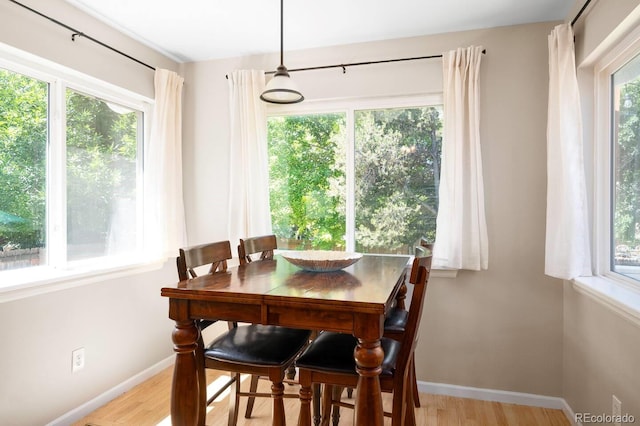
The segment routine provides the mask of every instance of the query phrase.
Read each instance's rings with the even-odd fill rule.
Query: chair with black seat
[[[405,295],[403,295],[398,304],[391,309],[385,318],[384,327],[384,336],[396,340],[401,340],[405,330],[408,313],[404,305],[404,301]],[[415,257],[422,257],[432,254],[433,244],[428,242],[422,237],[419,246],[414,247]],[[415,365],[412,365],[411,370],[412,379],[414,383],[413,387],[414,391],[413,399],[416,407],[420,408],[420,402],[417,384],[417,379],[415,371]],[[409,284],[415,284],[417,271],[414,270],[416,264],[414,263],[408,275],[408,280]],[[403,285],[404,292],[406,295],[406,285]]]
[[[229,406],[228,426],[235,426],[237,422],[239,398],[246,395],[252,400],[256,397],[268,397],[273,399],[274,408],[273,412],[274,424],[284,425],[284,414],[283,397],[299,397],[293,394],[283,395],[283,380],[285,372],[308,342],[310,331],[282,327],[257,325],[239,325],[230,323],[229,330],[218,337],[205,347],[201,332],[198,340],[197,361],[203,363],[205,368],[228,371],[232,374],[232,379],[222,388],[231,387]],[[196,276],[195,268],[210,264],[209,273],[225,273],[228,260],[232,258],[230,242],[222,241],[188,248],[180,249],[180,255],[177,259],[178,273],[181,281]],[[263,375],[272,380],[272,393],[242,392],[240,388],[240,374]],[[206,378],[201,376],[199,385],[201,402],[206,399]],[[200,330],[216,321],[200,320],[198,326]],[[199,424],[204,424],[206,414],[203,410]],[[208,404],[219,395],[220,391],[209,399]]]
[[[412,266],[407,268],[403,284],[396,298],[396,303],[386,315],[384,325],[384,337],[400,340],[405,329],[408,316],[408,311],[406,310],[405,303],[407,288],[406,282],[408,277],[408,284],[415,284],[417,270],[413,269],[419,265],[415,262]],[[419,245],[414,247],[414,257],[423,257],[432,252],[433,244],[428,242],[424,237],[419,240]],[[413,395],[415,406],[420,408],[420,402],[415,371],[415,365],[413,365],[411,372],[414,383],[414,395]],[[348,388],[348,397],[351,398],[352,394],[352,389]]]
[[[249,237],[251,238],[240,239],[240,243],[238,247],[239,260],[241,264],[252,262],[254,260],[252,256],[259,253],[260,255],[259,260],[273,259],[274,252],[277,248],[277,241],[275,235],[263,235],[265,236]]]
[[[179,249],[179,255],[176,259],[178,276],[180,281],[197,277],[196,269],[209,265],[207,273],[212,274],[218,272],[224,272],[227,268],[227,260],[231,259],[230,246],[228,241],[223,241],[182,248]],[[197,343],[198,347],[196,354],[199,363],[204,363],[204,343],[202,333],[205,329],[216,322],[216,320],[206,320],[202,319],[197,321],[197,325],[200,333]],[[232,375],[230,379],[212,395],[207,400],[207,406],[227,389],[231,386],[236,384],[236,375]],[[200,398],[206,398],[206,378],[202,376],[199,388],[201,394]],[[235,323],[229,323],[229,329],[234,327]],[[233,395],[235,388],[235,386],[232,390]]]
[[[342,388],[347,387],[356,388],[359,379],[353,354],[357,343],[356,338],[349,334],[330,332],[323,332],[315,339],[296,361],[299,372],[301,408],[300,415],[300,424],[309,425],[311,392],[311,384],[320,383],[325,385],[323,392],[323,407],[322,426],[328,426],[332,406],[354,407],[339,400],[341,392],[334,392],[334,387]],[[404,424],[415,425],[415,417],[413,397],[413,383],[410,376],[423,308],[428,278],[431,266],[431,254],[414,258],[415,271],[414,288],[404,332],[400,341],[385,337],[381,338],[381,345],[384,352],[384,358],[379,378],[382,392],[393,392],[392,412],[385,412],[385,416],[391,417],[393,426]],[[339,420],[334,410],[334,424]]]

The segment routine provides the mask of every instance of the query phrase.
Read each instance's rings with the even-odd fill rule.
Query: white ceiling
[[[284,51],[388,39],[546,21],[565,20],[575,0],[286,0],[284,4]],[[274,52],[278,52],[280,47],[280,1],[271,0],[67,0],[66,1],[140,41],[180,62],[188,62]],[[91,29],[82,29],[89,34]]]

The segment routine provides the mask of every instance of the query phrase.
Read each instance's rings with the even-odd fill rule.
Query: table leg
[[[196,363],[196,353],[199,331],[193,320],[176,320],[175,328],[172,334],[176,356],[172,387],[171,402],[171,419],[173,425],[187,426],[194,425],[204,425],[204,416],[199,416],[200,412],[205,413],[205,407],[201,407],[202,403],[199,390],[200,384],[200,375],[204,373],[204,368]]]
[[[355,368],[359,374],[357,398],[355,404],[355,425],[383,426],[383,413],[380,382],[379,379],[384,353],[381,347],[379,339],[367,339],[359,337],[357,346],[354,352],[357,367]]]

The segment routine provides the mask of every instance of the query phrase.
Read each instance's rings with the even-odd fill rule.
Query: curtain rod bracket
[[[71,37],[72,41],[76,41],[76,37],[83,37],[84,35],[84,33],[80,32],[75,32],[77,33],[73,33]]]

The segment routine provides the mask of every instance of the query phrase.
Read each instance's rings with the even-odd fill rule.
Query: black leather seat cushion
[[[404,332],[408,318],[408,311],[398,308],[394,307],[385,318],[384,329],[389,331]]]
[[[310,331],[275,326],[253,325],[244,325],[230,330],[214,340],[204,351],[204,357],[217,360],[264,366],[274,365],[272,366],[282,365],[290,361],[308,342],[310,335]]]
[[[348,334],[329,332],[322,332],[295,362],[298,367],[316,371],[333,372],[357,375],[354,354],[354,350],[357,344],[357,339],[353,336]],[[391,339],[381,338],[381,345],[384,351],[384,359],[382,365],[382,375],[388,375],[393,374],[400,349],[400,343]]]

